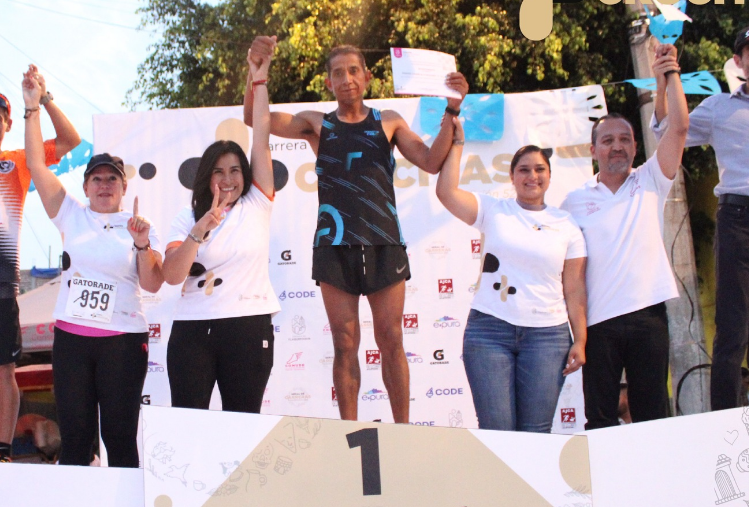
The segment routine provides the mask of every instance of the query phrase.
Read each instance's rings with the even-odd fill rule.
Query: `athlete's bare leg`
[[[381,360],[383,381],[388,394],[395,423],[409,423],[410,381],[408,364],[403,345],[403,336],[401,324],[403,314],[405,295],[405,281],[401,281],[367,296],[372,310],[375,339],[381,354]]]
[[[341,419],[348,420],[357,420],[358,404],[358,397],[361,384],[361,375],[358,358],[358,351],[360,343],[359,308],[359,296],[350,294],[324,282],[320,286],[333,338],[334,349],[333,380],[336,391]]]
[[[12,443],[14,432],[19,410],[20,401],[18,388],[15,377],[15,363],[11,363],[0,366],[0,442]]]

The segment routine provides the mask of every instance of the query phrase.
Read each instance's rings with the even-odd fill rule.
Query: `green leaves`
[[[241,104],[247,73],[246,52],[256,34],[278,35],[279,41],[268,87],[274,102],[292,102],[333,100],[325,85],[325,60],[330,49],[343,43],[360,47],[373,74],[369,98],[393,97],[389,47],[417,47],[455,54],[459,70],[467,76],[471,93],[513,93],[620,81],[632,77],[627,29],[633,16],[622,3],[611,6],[592,0],[577,3],[555,4],[553,33],[543,41],[531,42],[521,34],[518,24],[520,0],[486,2],[464,0],[228,0],[213,6],[194,0],[149,0],[142,11],[143,25],[159,27],[163,37],[151,46],[152,53],[139,67],[140,76],[129,93],[126,103],[133,107],[139,104],[162,108],[213,106]],[[749,15],[737,5],[690,6],[690,14],[696,22],[685,26],[682,66],[685,70],[717,69],[730,55],[730,46],[738,26],[749,23]],[[606,88],[609,108],[633,114],[637,103],[632,90],[625,85]]]

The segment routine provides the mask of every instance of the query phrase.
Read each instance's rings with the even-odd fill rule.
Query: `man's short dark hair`
[[[614,119],[620,119],[625,121],[629,126],[634,136],[634,129],[632,125],[627,118],[622,115],[618,113],[610,113],[597,119],[594,123],[592,128],[591,135],[592,145],[595,146],[597,138],[597,129],[600,124],[605,120]]]
[[[749,26],[744,26],[738,33],[734,45],[734,54],[741,56],[742,51],[749,43]]]
[[[325,66],[327,73],[330,74],[331,70],[331,62],[335,57],[347,54],[352,54],[356,55],[359,59],[363,70],[367,70],[367,68],[364,56],[360,49],[354,46],[350,45],[342,45],[336,47],[332,49],[326,61]]]

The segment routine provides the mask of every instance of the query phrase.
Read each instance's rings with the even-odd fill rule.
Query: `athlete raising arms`
[[[339,107],[331,113],[305,111],[295,114],[271,112],[271,134],[281,137],[306,140],[318,156],[316,165],[319,203],[317,229],[315,233],[312,276],[320,286],[333,337],[335,352],[333,378],[342,419],[355,420],[357,416],[357,401],[361,380],[357,353],[360,341],[359,310],[359,294],[367,296],[372,311],[375,339],[381,353],[383,381],[388,392],[395,422],[407,423],[409,416],[409,372],[402,341],[401,323],[405,296],[405,281],[411,277],[397,213],[393,183],[394,165],[393,146],[409,161],[432,175],[438,172],[451,147],[453,135],[452,122],[445,121],[431,147],[427,146],[398,113],[373,109],[365,105],[363,99],[371,77],[361,51],[352,46],[338,46],[331,51],[326,64],[326,85],[336,98]],[[259,36],[253,41],[249,57],[257,62],[272,58],[276,37]],[[465,96],[469,88],[462,73],[450,73],[445,83]],[[252,126],[252,85],[249,76],[244,103],[244,122]],[[448,99],[447,115],[458,115],[462,99]]]

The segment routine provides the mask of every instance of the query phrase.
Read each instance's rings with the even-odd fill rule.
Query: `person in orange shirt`
[[[5,134],[12,129],[11,104],[5,95],[0,94],[0,463],[10,462],[10,449],[19,408],[19,393],[15,378],[15,363],[21,352],[21,336],[17,298],[20,278],[19,265],[19,242],[24,201],[29,188],[31,179],[23,149],[4,151],[2,145]],[[61,158],[80,143],[80,138],[74,127],[53,101],[53,97],[46,89],[45,81],[33,64],[28,69],[35,74],[42,87],[42,100],[40,104],[44,106],[53,124],[57,137],[44,143],[45,163],[51,165],[58,163]],[[25,111],[24,117],[29,113]]]

